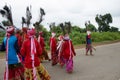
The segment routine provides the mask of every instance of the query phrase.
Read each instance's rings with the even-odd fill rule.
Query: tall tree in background
[[[104,15],[99,15],[97,14],[95,18],[95,19],[98,24],[98,28],[99,32],[105,32],[110,31],[110,25],[108,24],[112,23],[112,17],[110,13],[108,13]]]

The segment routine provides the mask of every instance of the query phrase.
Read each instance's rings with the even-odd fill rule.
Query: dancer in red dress
[[[35,32],[36,34],[35,29],[29,29],[31,30],[27,30],[28,38],[24,41],[21,49],[21,53],[25,58],[25,63],[24,61],[25,69],[25,74],[26,80],[50,80],[50,77],[48,73],[45,68],[44,68],[42,64],[40,64],[40,60],[39,57],[42,53],[41,47],[40,46],[38,42],[35,37]]]
[[[70,39],[68,34],[65,34],[63,43],[62,44],[61,56],[63,56],[65,64],[66,64],[66,71],[68,72],[72,72],[73,70],[73,58],[76,54],[71,40]]]
[[[43,60],[49,60],[50,61],[47,51],[45,48],[45,44],[43,36],[42,38],[43,32],[39,32],[39,34],[38,41],[42,50],[42,55],[40,57],[41,62]]]
[[[57,56],[56,50],[57,48],[57,42],[55,36],[56,35],[53,31],[52,33],[52,37],[50,39],[50,46],[51,54],[52,66],[57,64],[58,61]]]

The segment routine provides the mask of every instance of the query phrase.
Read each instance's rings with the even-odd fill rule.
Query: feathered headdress
[[[71,22],[66,22],[63,24],[64,23],[60,23],[60,25],[58,26],[60,26],[62,30],[64,35],[67,33],[69,34],[71,31]]]
[[[24,24],[26,24],[28,28],[31,22],[30,21],[32,18],[31,10],[31,6],[29,7],[27,7],[26,10],[26,20],[23,16],[22,19],[22,28]]]
[[[6,5],[2,8],[4,9],[0,9],[0,13],[2,16],[7,18],[10,23],[9,25],[13,25],[13,21],[12,16],[11,7],[9,7]]]
[[[43,17],[45,14],[45,13],[44,9],[40,8],[40,14],[39,21],[35,22],[34,25],[34,26],[38,25],[43,21]]]
[[[50,31],[52,32],[56,32],[55,29],[55,22],[53,22],[49,24]]]
[[[4,30],[5,30],[5,29],[1,23],[0,24],[0,28]]]

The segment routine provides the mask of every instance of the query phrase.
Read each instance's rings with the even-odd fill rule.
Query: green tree
[[[113,32],[118,32],[118,28],[116,27],[111,27],[110,31]]]
[[[108,13],[104,15],[99,15],[97,14],[95,18],[96,22],[97,22],[99,27],[98,28],[99,32],[105,32],[110,31],[110,25],[108,24],[112,23],[112,17],[110,13]]]

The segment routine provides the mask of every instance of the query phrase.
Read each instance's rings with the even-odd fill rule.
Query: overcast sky
[[[95,18],[96,14],[100,14],[103,15],[107,13],[109,13],[111,14],[113,19],[113,23],[109,25],[113,26],[118,27],[120,31],[120,0],[0,0],[0,9],[7,3],[9,5],[11,5],[12,9],[13,19],[14,23],[17,27],[21,27],[21,17],[24,16],[25,18],[26,7],[30,5],[32,5],[32,17],[33,17],[31,21],[33,23],[37,21],[38,19],[39,13],[39,9],[40,7],[44,9],[46,13],[46,15],[44,17],[44,21],[41,23],[48,29],[49,29],[48,24],[52,22],[56,22],[56,24],[66,21],[71,21],[72,23],[72,25],[77,25],[83,28],[85,27],[84,23],[89,20],[90,20],[92,24],[93,24],[97,27],[98,26],[96,22],[95,23]],[[4,18],[1,17],[1,14],[0,16],[0,21],[4,19]]]

